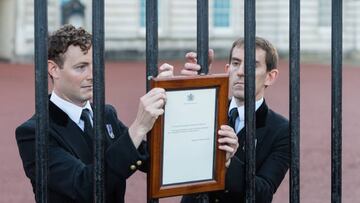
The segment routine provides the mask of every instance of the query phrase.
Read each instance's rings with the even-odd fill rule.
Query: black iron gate
[[[35,10],[35,83],[36,113],[37,118],[36,127],[36,195],[38,202],[42,203],[47,202],[47,150],[48,115],[47,44],[47,0],[35,0],[34,4]],[[104,0],[93,0],[93,32],[93,49],[94,103],[95,150],[94,191],[95,202],[100,203],[105,202],[104,173],[104,146],[102,137],[104,133],[101,127],[105,123],[103,118],[105,97],[104,92]],[[331,155],[332,159],[331,164],[332,173],[331,202],[336,203],[341,203],[341,157],[342,151],[341,146],[342,136],[342,49],[342,0],[332,0],[332,92]],[[290,60],[289,64],[290,68],[290,134],[291,157],[290,170],[290,202],[295,203],[300,202],[300,173],[299,169],[300,121],[300,0],[290,0],[290,36]],[[256,23],[255,14],[255,0],[245,0],[244,4],[245,16],[244,15],[245,25],[245,109],[246,149],[246,203],[255,203],[255,105],[255,85],[254,81],[255,77],[254,67],[255,61],[255,27]],[[157,74],[158,58],[158,39],[157,0],[146,0],[146,64],[147,68],[146,81]],[[197,0],[197,42],[198,62],[202,67],[200,74],[208,74],[208,0]],[[147,82],[147,91],[149,86]]]

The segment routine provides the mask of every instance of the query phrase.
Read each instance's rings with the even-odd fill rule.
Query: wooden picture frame
[[[165,113],[157,119],[151,132],[148,137],[148,141],[150,149],[150,170],[148,176],[148,198],[152,199],[166,197],[220,190],[224,189],[225,183],[225,152],[218,149],[218,141],[219,136],[217,132],[221,125],[227,124],[228,96],[228,74],[215,74],[217,75],[196,76],[186,77],[180,76],[169,78],[158,78],[152,79],[151,84],[152,88],[159,87],[166,89],[167,99],[165,108]],[[167,124],[177,120],[181,123],[184,119],[193,123],[187,125]],[[199,122],[204,118],[210,122]],[[200,133],[203,138],[197,138]],[[191,163],[187,164],[180,165],[183,163]],[[184,97],[184,101],[180,100]],[[202,168],[200,172],[198,168]],[[197,167],[192,169],[192,166]]]

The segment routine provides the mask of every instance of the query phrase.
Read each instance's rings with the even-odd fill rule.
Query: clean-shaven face
[[[227,72],[229,73],[229,86],[231,93],[235,98],[238,105],[244,105],[244,59],[245,59],[244,52],[244,46],[240,47],[234,47],[232,53],[232,57],[230,63],[226,65]],[[256,53],[255,82],[256,87],[255,92],[255,97],[257,101],[264,96],[265,87],[267,84],[267,76],[268,74],[266,64],[266,52],[262,49],[256,47]]]
[[[54,77],[54,90],[57,95],[66,100],[79,106],[84,106],[87,100],[92,99],[93,93],[93,86],[92,63],[92,48],[89,49],[85,55],[79,46],[75,46],[71,45],[64,54],[64,60],[63,67],[56,70],[57,77]]]

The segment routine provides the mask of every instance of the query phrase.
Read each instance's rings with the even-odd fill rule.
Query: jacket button
[[[137,166],[141,166],[142,165],[142,161],[140,160],[139,159],[136,163]]]
[[[132,170],[136,170],[136,166],[135,165],[131,165],[130,168]]]
[[[220,202],[220,200],[216,198],[215,201],[216,203]]]

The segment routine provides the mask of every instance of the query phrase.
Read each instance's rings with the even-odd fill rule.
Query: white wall
[[[30,56],[34,55],[34,0],[16,0],[17,4],[16,9],[16,24],[15,53],[15,57],[20,58],[24,56]],[[59,27],[60,23],[60,7],[59,2],[61,1],[55,0],[48,0],[48,27],[49,33]]]
[[[10,59],[13,56],[14,52],[14,44],[15,22],[15,1],[11,0],[0,0],[0,58],[6,59]]]
[[[113,51],[125,51],[129,50],[145,52],[145,29],[140,26],[140,0],[106,0],[105,5],[105,49]],[[196,48],[196,0],[159,0],[159,50],[183,50]],[[289,45],[289,0],[256,0],[256,11],[257,35],[267,38],[275,44],[280,51],[287,52]],[[318,27],[319,4],[317,0],[301,0],[301,50],[305,52],[313,52],[330,53],[331,42],[330,27]],[[7,16],[16,15],[16,34],[8,35],[6,32],[7,37],[16,36],[15,47],[15,55],[19,56],[26,55],[33,55],[34,50],[33,41],[33,4],[34,0],[17,0],[16,12],[9,12],[11,9],[6,9],[0,15]],[[209,27],[210,47],[227,50],[235,39],[244,35],[244,0],[231,0],[230,29],[217,29],[212,27],[212,6],[213,0],[209,0]],[[355,50],[360,51],[360,1],[354,0],[348,0],[343,2],[344,8],[344,24],[344,51]],[[48,10],[49,30],[51,31],[60,26],[60,9],[59,0],[48,0]],[[91,12],[92,0],[82,0],[86,7],[85,15],[86,29],[91,31]],[[11,40],[3,40],[8,48]],[[16,0],[0,0],[5,6],[4,2],[12,2]],[[1,19],[14,19],[7,17],[1,17]],[[0,55],[4,52],[2,48]]]

